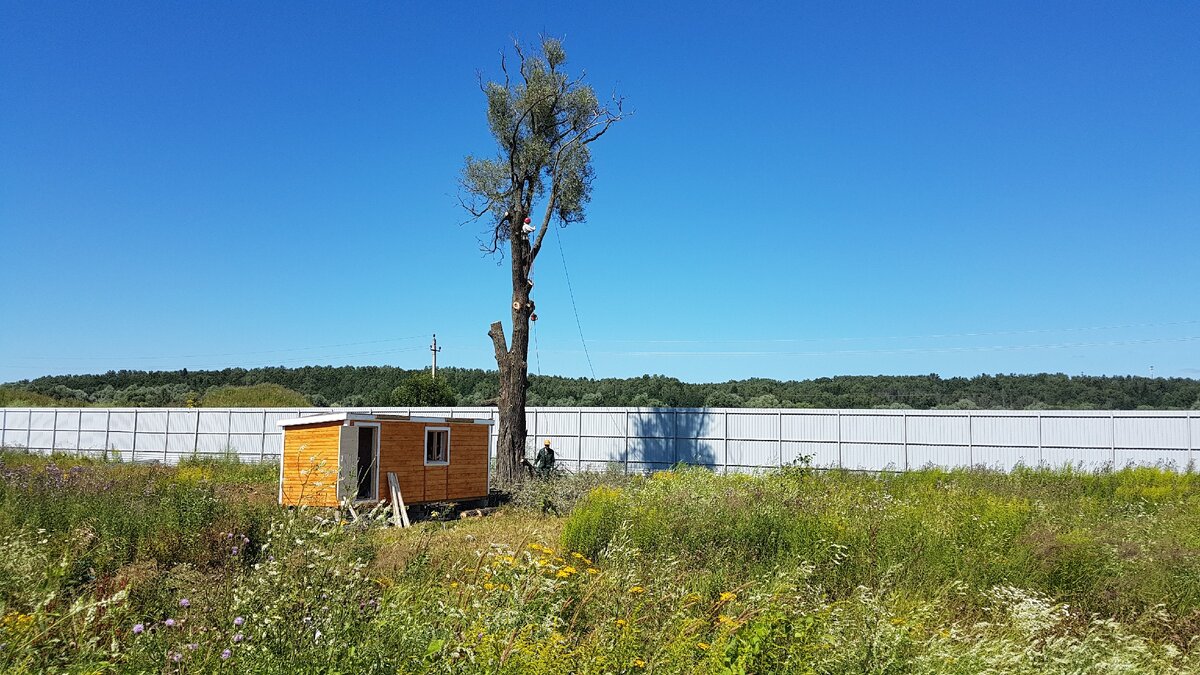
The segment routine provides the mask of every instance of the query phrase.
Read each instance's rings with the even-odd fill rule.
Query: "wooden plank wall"
[[[450,464],[446,466],[424,466],[424,439],[426,427],[445,427],[445,424],[396,421],[381,421],[380,449],[379,495],[387,495],[387,472],[396,473],[404,499],[408,503],[461,500],[487,496],[488,426],[480,424],[450,424]]]
[[[284,446],[282,460],[282,505],[337,506],[336,484],[338,465],[338,456],[341,422],[329,422],[320,424],[286,427],[284,433]]]

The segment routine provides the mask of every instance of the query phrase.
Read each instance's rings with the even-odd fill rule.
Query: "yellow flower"
[[[586,570],[588,574],[596,575],[600,573],[599,569],[594,568],[590,567]]]
[[[730,592],[722,592],[719,597],[719,601],[723,603],[729,602],[733,601],[737,599],[737,594]]]
[[[456,588],[459,586],[458,582],[451,582],[450,585],[451,588]]]
[[[558,571],[555,575],[556,578],[564,579],[569,577],[571,574],[564,569]]]
[[[732,627],[736,627],[738,624],[737,620],[733,617],[723,614],[718,616],[718,625],[726,625]]]
[[[635,658],[632,663],[634,667],[640,668],[644,668],[646,666],[646,662],[639,658]]]
[[[627,621],[625,619],[619,618],[615,620],[615,624],[620,627],[627,625]]]
[[[641,594],[645,593],[645,589],[640,586],[633,586],[627,591],[631,594]]]
[[[708,651],[711,646],[709,643],[702,642],[698,642],[696,646],[699,649],[703,651]]]
[[[900,617],[893,617],[890,621],[892,625],[897,625],[895,626],[903,625],[906,623],[905,619]]]
[[[484,584],[484,588],[489,591],[495,589],[495,584],[490,582],[488,582]]]

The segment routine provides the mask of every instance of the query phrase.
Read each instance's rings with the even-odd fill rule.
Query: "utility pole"
[[[433,334],[433,338],[430,350],[432,354],[432,364],[431,379],[436,379],[437,359],[437,354],[442,350],[437,345],[436,334]]]

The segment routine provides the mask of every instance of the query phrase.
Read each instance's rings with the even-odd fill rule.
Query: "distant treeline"
[[[796,381],[781,381],[763,378],[694,384],[661,375],[600,379],[531,375],[529,405],[541,406],[798,407],[825,408],[1088,409],[1200,409],[1200,379],[1121,376],[1070,376],[1063,374],[1001,375],[945,378],[934,376],[846,376]],[[403,400],[403,392],[421,389],[399,385],[421,372],[386,366],[345,367],[317,366],[294,368],[227,369],[216,371],[111,371],[105,374],[50,376],[0,386],[0,405],[93,405],[150,407],[200,405],[275,405],[358,406],[421,405],[424,401]],[[438,385],[446,385],[459,405],[489,405],[499,392],[496,371],[444,367],[438,371]]]

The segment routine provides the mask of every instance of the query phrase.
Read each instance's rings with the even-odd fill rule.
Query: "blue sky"
[[[493,75],[510,35],[531,41],[541,32],[564,37],[570,61],[601,93],[622,92],[636,112],[594,147],[597,180],[587,222],[552,234],[537,265],[536,373],[606,377],[661,373],[691,381],[871,374],[1042,372],[1200,376],[1200,9],[1197,3],[603,3],[109,3],[7,2],[0,4],[0,248],[6,279],[0,295],[0,381],[71,372],[312,364],[426,365],[429,333],[439,335],[442,365],[494,368],[486,325],[508,315],[508,269],[478,251],[479,226],[461,224],[455,184],[464,155],[492,153],[475,72]],[[585,355],[563,271],[568,271],[592,366]]]

